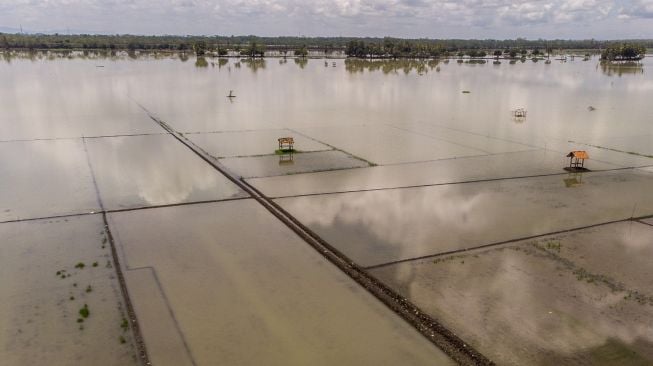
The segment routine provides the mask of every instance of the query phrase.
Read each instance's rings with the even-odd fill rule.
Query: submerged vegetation
[[[418,39],[335,37],[268,37],[246,36],[174,36],[94,35],[85,34],[73,35],[51,34],[14,34],[0,33],[0,49],[113,50],[126,50],[131,51],[144,50],[181,51],[193,52],[200,56],[210,53],[221,56],[234,55],[253,57],[262,57],[267,50],[280,52],[285,55],[292,50],[296,56],[305,57],[310,50],[327,53],[336,52],[345,52],[348,56],[357,57],[423,58],[445,56],[454,56],[460,53],[471,55],[492,54],[496,57],[505,54],[513,58],[518,55],[525,56],[530,51],[532,55],[548,54],[555,50],[610,50],[605,57],[632,57],[627,55],[621,56],[613,50],[623,50],[624,45],[633,44],[626,41],[570,40],[529,40],[522,38],[507,40]],[[639,41],[638,47],[653,48],[653,39]],[[641,48],[637,48],[635,54],[642,55]]]
[[[628,43],[616,43],[608,46],[601,54],[601,59],[607,61],[634,61],[639,60],[643,58],[646,52],[646,47],[644,44]]]

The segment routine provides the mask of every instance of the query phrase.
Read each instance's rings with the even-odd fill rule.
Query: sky
[[[22,29],[32,32],[61,33],[137,34],[152,35],[172,34],[179,35],[336,36],[355,36],[417,38],[513,39],[519,37],[531,39],[602,39],[653,38],[653,0],[462,0],[458,1],[444,0],[0,0],[0,32],[10,32]]]

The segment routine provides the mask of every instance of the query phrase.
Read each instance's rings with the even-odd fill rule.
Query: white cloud
[[[640,18],[653,19],[653,0],[632,0],[630,4],[621,8],[619,12],[619,18],[621,19]]]
[[[653,0],[431,0],[0,0],[0,26],[40,30],[83,29],[93,32],[154,34],[248,34],[271,35],[352,35],[420,37],[461,37],[466,38],[491,36],[501,38],[520,36],[579,38],[590,36],[601,38],[619,36],[608,32],[617,29],[624,34],[645,33],[647,24],[631,22],[633,18],[653,19]],[[581,22],[585,27],[582,33],[577,26]]]

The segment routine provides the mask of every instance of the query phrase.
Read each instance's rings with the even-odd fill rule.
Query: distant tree
[[[196,54],[198,56],[204,56],[207,50],[207,45],[205,41],[199,41],[193,44],[193,50]]]
[[[227,56],[228,54],[228,50],[226,48],[222,47],[218,47],[217,52],[219,57],[220,56]]]
[[[496,58],[500,57],[503,54],[501,50],[495,50],[493,54]]]
[[[540,50],[538,49],[533,49],[531,53],[532,55],[536,56],[540,54]]]
[[[472,58],[481,58],[486,56],[487,54],[485,51],[471,50],[466,53]]]
[[[308,55],[308,50],[306,46],[307,45],[302,45],[302,46],[294,51],[295,56],[301,57],[302,58],[306,58]]]
[[[242,56],[243,55],[250,57],[263,57],[265,52],[265,45],[259,43],[254,40],[252,40],[245,49],[240,52]]]
[[[618,43],[620,44],[615,44],[608,47],[601,53],[601,59],[609,61],[630,61],[639,60],[643,58],[646,52],[646,48],[644,45],[632,43]]]
[[[509,54],[510,58],[516,58],[517,54],[518,53],[514,50],[511,50]]]

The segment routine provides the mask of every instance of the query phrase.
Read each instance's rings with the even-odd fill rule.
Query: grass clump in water
[[[561,249],[561,245],[560,241],[554,240],[550,240],[552,241],[547,241],[545,245],[547,249],[552,250],[553,250],[559,253]]]
[[[75,268],[82,269],[86,266],[85,265],[83,262],[80,262],[76,264],[75,267]]]
[[[127,331],[129,328],[129,323],[127,319],[123,318],[123,319],[120,326],[123,330],[123,331]]]
[[[85,291],[88,293],[92,292],[93,290],[91,286],[92,285],[88,285]]]
[[[83,304],[85,305],[79,310],[79,314],[83,317],[81,318],[88,318],[90,315],[90,311],[87,304]]]

